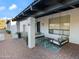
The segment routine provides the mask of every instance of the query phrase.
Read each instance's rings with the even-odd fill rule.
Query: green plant
[[[11,34],[11,31],[10,30],[6,30],[7,33],[10,34]]]

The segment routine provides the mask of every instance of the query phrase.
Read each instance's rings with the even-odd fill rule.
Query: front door
[[[37,32],[40,32],[40,22],[37,22]]]

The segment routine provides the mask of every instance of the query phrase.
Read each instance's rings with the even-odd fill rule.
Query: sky
[[[0,18],[13,18],[17,15],[29,5],[35,0],[0,0]]]

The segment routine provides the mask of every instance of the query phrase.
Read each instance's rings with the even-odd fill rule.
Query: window
[[[70,15],[64,15],[66,16],[62,16],[49,19],[49,33],[59,35],[69,35],[70,29]]]

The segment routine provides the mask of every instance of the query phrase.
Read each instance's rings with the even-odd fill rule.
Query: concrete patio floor
[[[62,48],[58,53],[55,53],[50,51],[45,48],[41,47],[38,46],[32,49],[30,49],[26,46],[26,42],[24,40],[20,39],[12,39],[10,35],[6,35],[6,37],[5,41],[1,41],[0,44],[0,59],[79,59],[79,45],[68,43],[70,44],[67,44],[64,46]]]

